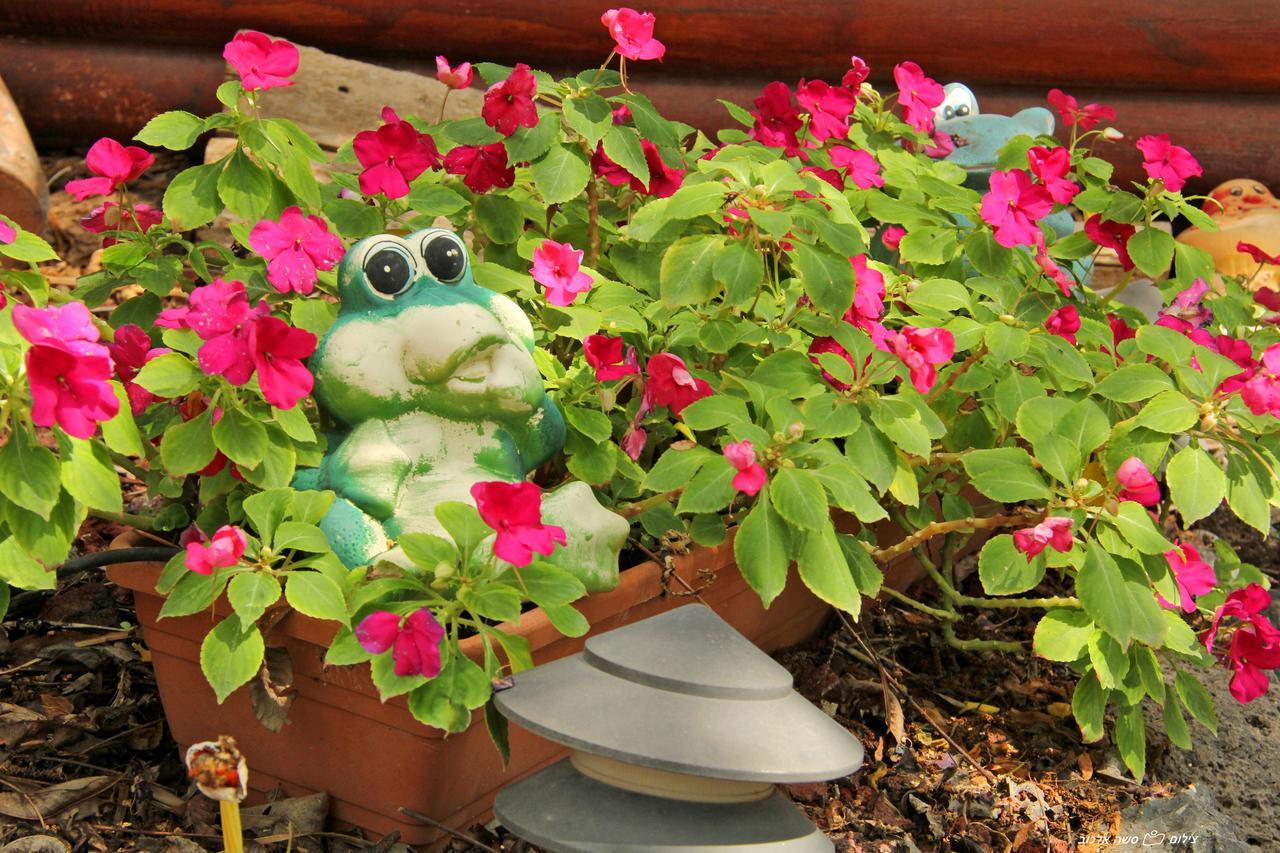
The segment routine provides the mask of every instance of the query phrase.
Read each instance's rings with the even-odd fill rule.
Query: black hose
[[[171,546],[145,546],[103,550],[67,560],[58,570],[59,577],[64,577],[75,572],[128,562],[162,561],[166,562],[181,549]]]

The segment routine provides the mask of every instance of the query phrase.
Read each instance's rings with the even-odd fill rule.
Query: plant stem
[[[652,508],[679,496],[683,491],[683,487],[656,494],[644,499],[620,506],[613,509],[616,513],[624,518],[632,518]]]
[[[944,381],[930,392],[926,398],[926,402],[931,402],[944,393],[979,359],[988,353],[985,345],[980,347],[972,353],[948,375]]]
[[[599,213],[599,192],[596,180],[593,176],[587,183],[588,211],[588,265],[593,268],[597,266],[600,254]]]
[[[223,840],[225,853],[244,853],[243,838],[239,803],[227,800],[220,800],[220,808]]]
[[[1080,608],[1081,604],[1076,597],[1016,598],[1000,599],[970,596],[960,593],[940,572],[934,562],[927,557],[920,548],[916,548],[916,554],[921,563],[942,592],[944,597],[956,605],[998,609],[1005,608],[1028,608],[1051,609],[1057,607],[1067,607]]]
[[[935,618],[949,622],[959,619],[959,615],[953,612],[929,606],[910,597],[889,586],[881,586],[881,593],[885,595]]]
[[[154,519],[147,516],[124,512],[114,512],[105,510],[91,509],[89,515],[105,520],[147,531],[155,531]]]
[[[894,545],[873,551],[870,555],[879,562],[886,562],[899,555],[913,549],[935,536],[969,528],[982,529],[1010,526],[1029,523],[1035,517],[1024,514],[1012,514],[987,517],[974,517],[945,521],[935,521],[909,535]]]

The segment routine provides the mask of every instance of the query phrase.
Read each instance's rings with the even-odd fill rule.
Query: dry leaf
[[[283,647],[268,647],[265,652],[264,660],[257,677],[251,684],[250,698],[255,716],[262,725],[273,733],[278,733],[288,721],[288,713],[296,695],[291,692],[293,681],[293,669],[288,650]]]
[[[1088,752],[1079,754],[1077,761],[1082,779],[1086,781],[1093,777],[1093,762]]]
[[[115,778],[108,776],[89,776],[22,793],[9,790],[0,792],[0,814],[19,819],[37,821],[54,817],[69,807],[90,798],[114,784]]]
[[[906,742],[905,721],[902,706],[885,680],[882,684],[886,724],[896,743],[900,745]]]
[[[71,847],[63,841],[48,835],[33,835],[13,841],[0,849],[0,853],[71,853]]]

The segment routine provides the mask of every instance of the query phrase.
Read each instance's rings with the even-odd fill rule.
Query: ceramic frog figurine
[[[404,237],[383,234],[363,239],[348,251],[339,269],[340,313],[310,361],[319,406],[341,425],[319,467],[300,474],[298,488],[332,488],[339,497],[321,525],[342,561],[351,568],[380,559],[403,560],[391,540],[405,532],[442,533],[433,511],[443,501],[472,501],[469,488],[478,481],[518,481],[562,449],[565,430],[563,416],[546,392],[532,356],[534,330],[514,301],[474,284],[465,245],[454,232],[433,227]],[[551,560],[579,577],[592,592],[616,586],[618,554],[630,529],[627,521],[599,504],[589,486],[578,481],[544,495],[543,521],[564,527],[569,544],[557,549]]]
[[[1055,121],[1051,111],[1041,107],[1031,107],[1009,116],[981,113],[976,97],[966,85],[952,82],[944,86],[944,100],[935,110],[935,122],[937,129],[950,135],[956,148],[945,158],[966,170],[966,186],[981,193],[987,192],[989,175],[995,170],[1000,149],[1013,138],[1022,135],[1034,137],[1054,134]],[[1075,232],[1075,222],[1069,211],[1060,210],[1042,219],[1060,238]],[[1072,265],[1081,281],[1086,282],[1091,271],[1091,259],[1087,258]]]

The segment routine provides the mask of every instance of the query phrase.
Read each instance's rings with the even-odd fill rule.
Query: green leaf
[[[1085,651],[1089,640],[1095,630],[1095,625],[1084,611],[1074,608],[1056,608],[1048,611],[1037,625],[1033,640],[1033,650],[1035,654],[1050,660],[1070,663],[1080,658]]]
[[[193,390],[204,374],[185,356],[177,353],[168,353],[149,360],[137,375],[135,382],[160,397],[169,398],[184,396]]]
[[[987,497],[1004,502],[1015,502],[1025,500],[1046,499],[1052,495],[1040,473],[1036,470],[1028,453],[1020,448],[1000,448],[988,450],[975,450],[965,454],[963,458],[963,465],[975,488]]]
[[[820,531],[830,525],[830,514],[825,491],[820,481],[811,472],[796,468],[779,468],[774,475],[771,490],[772,500],[780,516],[788,522],[806,531]]]
[[[1116,641],[1101,630],[1096,630],[1091,636],[1087,645],[1090,659],[1096,676],[1104,689],[1119,689],[1129,670],[1129,657]]]
[[[267,608],[278,600],[281,594],[280,583],[271,575],[257,571],[238,574],[231,581],[227,589],[228,601],[240,620],[243,627],[247,630],[260,618]]]
[[[187,571],[179,578],[167,595],[159,613],[161,619],[185,616],[202,611],[210,607],[226,585],[228,578],[226,570],[215,570],[214,575],[210,577]],[[185,557],[181,565],[185,568]]]
[[[424,569],[433,570],[441,562],[456,564],[459,556],[456,548],[453,543],[439,536],[425,533],[402,533],[397,539],[397,544],[411,561]]]
[[[797,244],[791,253],[797,274],[810,299],[817,308],[835,317],[841,317],[852,305],[855,281],[853,268],[847,258],[802,244]]]
[[[679,514],[694,513],[716,512],[727,506],[735,493],[732,482],[737,470],[722,456],[714,455],[706,461],[698,472],[690,481],[681,495],[676,509]]]
[[[1115,402],[1132,403],[1148,399],[1164,391],[1172,388],[1172,381],[1168,375],[1153,364],[1141,363],[1122,367],[1099,382],[1094,392]]]
[[[941,265],[947,263],[955,256],[959,248],[957,237],[958,232],[955,228],[922,227],[911,229],[899,244],[899,255],[902,260],[917,264]]]
[[[542,607],[543,611],[556,629],[562,634],[569,637],[582,637],[590,630],[590,623],[580,612],[570,605],[552,607]]]
[[[48,449],[34,442],[26,430],[15,430],[10,432],[8,441],[0,449],[0,494],[17,505],[47,519],[58,499],[61,489],[59,464],[55,455]]]
[[[1166,481],[1170,488],[1172,499],[1182,517],[1184,524],[1189,526],[1196,521],[1209,515],[1220,505],[1226,494],[1227,478],[1222,466],[1194,443],[1175,454],[1166,466]]]
[[[548,205],[565,203],[578,197],[586,187],[588,181],[591,177],[591,168],[581,153],[562,145],[552,145],[548,153],[530,166],[530,173],[535,187]]]
[[[272,200],[272,183],[268,173],[251,161],[245,153],[238,149],[232,154],[217,181],[218,195],[233,214],[253,223],[263,218],[270,208]]]
[[[447,661],[439,674],[424,685],[414,689],[408,698],[409,709],[420,722],[453,733],[464,731],[470,724],[470,709],[482,707],[491,695],[490,683],[483,670],[468,658],[455,653]]]
[[[435,216],[450,216],[469,207],[466,199],[448,187],[435,184],[420,184],[412,188],[405,200],[413,210],[424,215]],[[374,233],[384,230],[381,214],[375,206],[370,209],[379,215],[379,225]]]
[[[670,306],[690,305],[705,302],[713,296],[718,286],[713,274],[714,264],[725,238],[720,235],[699,235],[686,237],[676,241],[664,252],[659,272],[659,287],[662,300]]]
[[[261,422],[239,409],[231,408],[224,411],[221,418],[212,426],[212,434],[216,446],[232,461],[247,468],[254,468],[263,460],[268,448],[268,439],[266,429]]]
[[[118,381],[112,381],[112,388],[117,398],[119,407],[116,415],[101,424],[103,440],[112,451],[131,457],[141,457],[146,455],[138,429],[132,413],[128,396]]]
[[[974,232],[965,243],[966,257],[981,274],[995,278],[1000,278],[1011,273],[1013,269],[1013,252],[999,245],[990,231],[982,229]]]
[[[753,297],[762,281],[764,273],[764,266],[759,254],[751,244],[744,240],[731,240],[724,245],[714,260],[713,269],[714,278],[723,285],[726,294],[725,299],[729,304],[741,304]]]
[[[1260,532],[1266,537],[1271,535],[1270,507],[1268,495],[1271,490],[1270,485],[1264,490],[1258,476],[1238,454],[1229,454],[1227,462],[1226,476],[1227,480],[1226,495],[1228,506],[1243,521]]]
[[[806,585],[816,596],[837,608],[850,614],[856,620],[861,610],[861,593],[855,583],[842,548],[829,519],[819,532],[805,532],[801,550],[796,560],[799,574]]]
[[[709,181],[702,183],[692,184],[686,183],[670,197],[666,206],[666,215],[673,219],[692,219],[705,215],[717,213],[722,207],[729,188],[720,182]]]
[[[1116,526],[1127,541],[1139,551],[1146,554],[1160,554],[1172,548],[1172,544],[1158,531],[1146,509],[1134,501],[1123,501],[1119,505],[1115,518]]]
[[[61,482],[68,492],[79,501],[89,507],[110,512],[119,512],[123,509],[120,483],[109,455],[101,445],[93,441],[72,438],[65,441],[64,448],[69,447],[69,453],[65,453],[61,468]]]
[[[57,580],[56,572],[48,570],[29,555],[21,546],[15,537],[11,536],[0,543],[0,581],[21,589],[41,590],[55,588]]]
[[[390,651],[374,656],[370,662],[370,676],[383,702],[395,697],[406,694],[428,683],[426,678],[420,675],[400,676],[395,674],[393,653]]]
[[[1037,586],[1043,578],[1045,570],[1045,561],[1042,554],[1028,560],[1027,555],[1017,550],[1012,535],[1002,534],[989,539],[979,554],[979,576],[987,595],[1010,595],[1025,592]]]
[[[1079,449],[1066,437],[1056,434],[1048,434],[1033,444],[1036,459],[1041,463],[1042,468],[1059,482],[1065,484],[1074,483],[1081,468],[1082,460]]]
[[[1139,327],[1136,336],[1136,342],[1140,351],[1160,359],[1173,366],[1186,365],[1190,363],[1196,346],[1181,333],[1165,327],[1151,324]]]
[[[1181,393],[1175,390],[1166,390],[1158,394],[1144,405],[1135,419],[1135,424],[1160,432],[1170,434],[1183,432],[1193,426],[1199,419],[1199,412],[1197,407]]]
[[[499,244],[515,243],[523,232],[525,219],[518,204],[508,196],[491,194],[484,194],[474,201],[473,211],[481,228],[490,239]]]
[[[200,655],[201,668],[207,680],[214,691],[219,704],[226,700],[235,690],[249,681],[257,673],[262,662],[265,649],[263,638],[256,626],[244,630],[239,619],[233,615],[221,621],[205,638],[201,646]]]
[[[527,598],[540,606],[560,606],[570,604],[586,594],[586,588],[579,579],[567,571],[545,561],[535,560],[525,567],[511,570],[515,575],[507,581],[521,588]]]
[[[446,501],[436,505],[435,514],[437,519],[448,533],[457,547],[464,562],[468,561],[472,553],[479,544],[493,534],[493,530],[484,522],[475,507],[467,503],[451,501]]]
[[[326,666],[347,666],[370,661],[374,656],[364,650],[350,628],[342,627],[338,631],[331,643],[323,661]]]
[[[212,435],[211,410],[206,410],[187,422],[174,425],[164,432],[160,448],[160,456],[166,470],[173,476],[180,476],[200,470],[212,461],[217,450]]]
[[[1077,593],[1085,610],[1102,629],[1112,635],[1125,649],[1134,638],[1153,647],[1160,647],[1165,634],[1165,624],[1158,604],[1144,574],[1127,562],[1120,564],[1096,542],[1090,542],[1076,580]]]
[[[613,429],[608,416],[598,410],[574,406],[564,406],[562,410],[568,424],[575,430],[591,440],[598,442],[605,442],[611,437]]]
[[[55,260],[58,256],[50,244],[41,237],[28,231],[18,228],[15,239],[8,243],[0,243],[0,255],[8,257],[23,263],[39,263],[43,261]]]
[[[321,554],[331,551],[331,545],[322,530],[314,524],[297,521],[283,521],[277,527],[272,541],[274,550],[279,551],[291,549]]]
[[[323,206],[324,215],[332,222],[340,235],[349,239],[361,239],[382,232],[385,227],[384,217],[379,209],[356,199],[334,198],[325,202]],[[417,208],[413,204],[413,191],[407,199],[411,206]]]
[[[755,504],[742,522],[734,542],[734,554],[743,577],[759,596],[766,609],[785,587],[790,562],[788,529],[772,505],[766,487],[758,496]]]
[[[466,608],[479,616],[500,622],[514,621],[519,618],[522,600],[520,592],[504,583],[489,583],[481,586],[465,586],[460,590],[458,599]]]
[[[658,492],[668,491],[686,485],[702,466],[716,455],[698,444],[687,449],[668,448],[652,467],[646,476],[642,486],[646,489]]]
[[[286,584],[286,598],[291,607],[308,616],[319,619],[336,621],[346,624],[348,620],[348,610],[343,590],[330,578],[318,572],[308,571],[293,571],[288,574]]]
[[[638,135],[634,129],[621,125],[611,125],[606,132],[603,139],[604,154],[611,160],[620,166],[646,186],[650,183],[650,173]]]
[[[134,138],[147,145],[178,151],[185,150],[191,147],[204,130],[204,120],[189,112],[178,110],[161,113],[151,119]]]
[[[1183,704],[1194,718],[1216,735],[1218,731],[1218,722],[1212,698],[1206,689],[1195,677],[1179,670],[1175,676],[1175,686],[1177,694]]]
[[[1141,782],[1145,773],[1146,765],[1146,740],[1143,710],[1140,705],[1131,705],[1120,710],[1117,715],[1115,726],[1115,742],[1122,759],[1136,780]]]
[[[1168,694],[1163,707],[1163,716],[1166,734],[1173,744],[1183,750],[1189,750],[1193,747],[1189,730],[1181,709],[1180,703],[1175,695]]]
[[[1095,674],[1090,671],[1080,678],[1073,693],[1072,702],[1072,710],[1085,742],[1092,743],[1101,739],[1104,733],[1103,725],[1108,693],[1101,686]]]
[[[906,296],[906,301],[909,306],[918,312],[930,311],[941,314],[948,314],[970,308],[970,292],[958,282],[948,279],[934,278],[922,282]]]
[[[1176,243],[1171,235],[1160,229],[1147,227],[1134,234],[1127,243],[1127,251],[1134,264],[1143,272],[1153,279],[1161,277],[1169,270],[1173,257]]]
[[[685,407],[681,413],[681,420],[694,430],[704,431],[751,422],[745,404],[741,399],[725,394],[716,394],[696,401]]]
[[[242,505],[246,515],[263,541],[272,541],[278,527],[286,516],[292,512],[293,490],[282,488],[266,490],[250,496],[244,500]]]
[[[613,124],[612,108],[605,99],[595,94],[587,93],[573,97],[568,97],[563,100],[563,112],[564,118],[569,127],[585,138],[589,147],[593,150]],[[554,113],[550,125],[555,130]]]

